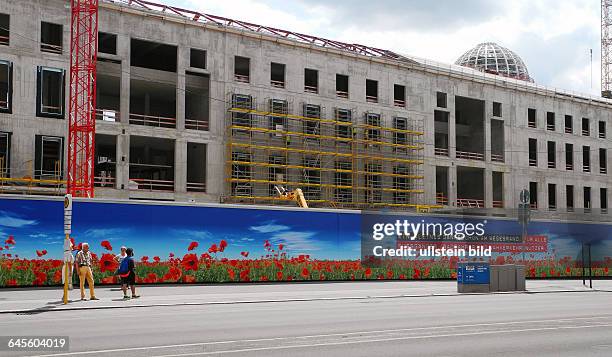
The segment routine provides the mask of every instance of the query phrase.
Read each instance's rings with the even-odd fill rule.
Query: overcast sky
[[[452,64],[460,55],[480,42],[495,42],[516,52],[525,62],[531,75],[538,84],[586,93],[600,93],[600,0],[513,0],[507,1],[485,0],[332,0],[204,0],[157,0],[170,4],[209,13],[353,43],[358,43]],[[589,49],[593,49],[592,87]]]

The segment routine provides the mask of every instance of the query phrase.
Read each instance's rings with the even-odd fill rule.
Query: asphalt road
[[[5,314],[0,317],[0,335],[70,335],[71,351],[61,356],[203,356],[207,355],[268,356],[556,356],[612,356],[612,292],[570,292],[560,293],[378,298],[361,300],[332,300],[262,303],[241,303],[224,305],[140,307],[141,308],[62,311],[54,311],[23,315]],[[9,355],[35,355],[10,353]]]

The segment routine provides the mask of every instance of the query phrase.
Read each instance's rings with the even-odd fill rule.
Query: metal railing
[[[548,165],[547,167],[551,169],[557,168],[556,167],[556,162],[554,161],[548,161]]]
[[[130,113],[129,120],[130,124],[149,126],[164,128],[176,128],[176,118],[157,116]]]
[[[58,54],[62,54],[63,49],[62,46],[54,45],[53,44],[41,43],[41,51],[46,52]]]
[[[566,170],[570,170],[569,171],[573,170],[573,165],[572,163],[568,164],[566,162]]]
[[[529,162],[529,166],[537,166],[537,159],[531,159],[530,157]]]
[[[551,131],[555,131],[555,125],[553,124],[547,124],[546,129],[547,127],[547,130]]]
[[[537,128],[537,125],[535,121],[531,122],[533,121],[529,121],[528,123],[528,127],[531,128]]]
[[[395,99],[394,102],[394,106],[399,107],[405,107],[406,105],[406,104],[405,100],[401,100]]]
[[[591,172],[591,170],[590,165],[583,165],[583,172],[587,172],[587,173]]]
[[[249,83],[250,81],[250,77],[251,76],[247,75],[234,74],[234,79],[236,82]]]
[[[187,182],[187,184],[186,188],[188,192],[206,192],[206,185],[205,183],[201,183]]]
[[[504,202],[499,200],[493,200],[492,203],[492,207],[495,208],[504,208]]]
[[[110,122],[119,122],[120,120],[120,112],[118,111],[107,109],[96,109],[96,120],[100,120]]]
[[[574,133],[573,132],[573,128],[571,127],[565,127],[565,133],[570,134]]]
[[[0,45],[7,45],[8,47],[9,43],[9,36],[0,36]]]
[[[600,174],[607,174],[607,167],[600,167]]]
[[[62,114],[62,109],[64,109],[60,106],[41,105],[41,111],[42,113],[51,114],[55,114],[59,115]]]
[[[493,154],[492,152],[491,157],[491,161],[496,162],[501,162],[501,163],[505,162],[505,159],[503,154]]]
[[[285,82],[283,81],[279,81],[271,80],[271,86],[277,88],[285,88]]]
[[[131,178],[128,186],[129,190],[133,190],[134,191],[138,190],[147,191],[174,191],[174,181],[164,180],[143,179],[139,179]]]
[[[106,188],[104,187],[110,188],[114,188],[116,184],[116,178],[111,176],[95,176],[94,179],[94,185],[95,187],[99,187]]]
[[[585,136],[590,136],[590,130],[584,129],[582,131],[582,135]]]
[[[312,93],[314,94],[318,93],[318,87],[314,86],[309,86],[305,85],[304,88],[304,92],[308,93]]]
[[[8,101],[6,101],[0,100],[0,109],[8,109]]]
[[[376,96],[366,96],[366,101],[372,103],[378,103],[378,97]]]
[[[485,156],[481,153],[471,152],[460,151],[456,151],[456,158],[461,159],[478,160],[483,161]]]
[[[436,198],[436,203],[439,205],[448,205],[449,199],[448,201],[448,197],[443,194],[445,193],[437,193]]]
[[[484,206],[484,200],[480,199],[461,198],[457,198],[457,207],[478,208],[483,208]]]
[[[550,212],[551,211],[556,211],[557,209],[556,205],[549,204],[548,208]]]
[[[336,96],[340,98],[348,99],[349,95],[348,92],[344,91],[338,91],[337,89],[336,94]]]
[[[204,131],[208,131],[209,129],[209,122],[210,121],[206,120],[185,119],[185,128],[188,129]]]
[[[437,148],[437,146],[434,150],[434,154],[437,156],[449,156],[449,152],[448,148]]]
[[[533,202],[535,203],[530,203],[530,209],[538,210],[536,209],[538,209],[538,205],[537,202]]]
[[[604,132],[600,132],[598,136],[600,139],[605,139],[606,137],[606,133]]]

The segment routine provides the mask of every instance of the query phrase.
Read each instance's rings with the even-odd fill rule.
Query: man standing
[[[68,289],[71,290],[73,289],[72,280],[73,272],[74,258],[72,254],[73,246],[69,238],[64,239],[64,265],[62,268],[62,284],[64,284],[66,279],[68,280]],[[66,278],[66,271],[68,272],[68,276]]]
[[[115,260],[120,264],[127,256],[126,251],[127,247],[123,246],[121,246],[120,250],[120,254],[118,254],[115,256]]]
[[[82,243],[82,250],[77,253],[76,258],[76,263],[78,267],[79,280],[80,284],[81,300],[85,301],[85,293],[84,289],[85,281],[86,279],[90,290],[90,300],[99,300],[95,297],[93,276],[91,268],[92,264],[92,256],[89,247],[88,243]]]

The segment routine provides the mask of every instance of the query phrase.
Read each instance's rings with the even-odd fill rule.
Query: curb
[[[555,293],[573,293],[612,292],[609,290],[600,290],[596,289],[588,290],[562,290],[534,291],[515,291],[503,292],[481,293],[442,293],[420,294],[385,295],[367,296],[322,297],[306,298],[270,299],[248,300],[221,301],[162,303],[157,303],[126,305],[81,306],[51,308],[45,307],[30,309],[26,309],[0,310],[0,314],[34,314],[46,312],[74,311],[81,310],[103,310],[152,307],[194,306],[221,305],[255,304],[260,303],[274,303],[297,302],[322,301],[355,300],[380,299],[409,298],[441,297],[486,295],[501,295],[522,294],[529,295]]]

